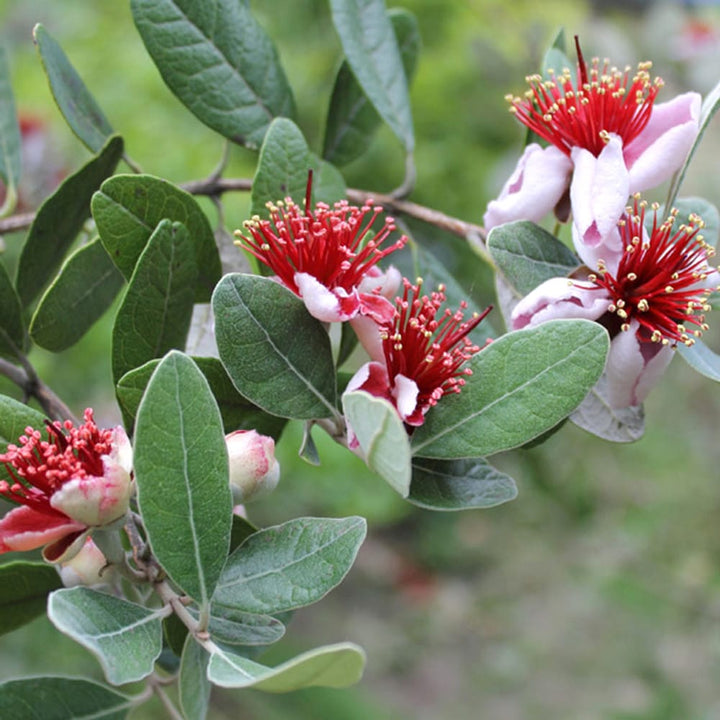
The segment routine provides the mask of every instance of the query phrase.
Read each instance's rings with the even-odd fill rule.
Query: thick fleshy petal
[[[571,154],[574,165],[574,171],[570,189],[570,196],[574,222],[579,233],[578,238],[580,242],[592,248],[602,245],[610,233],[615,229],[628,201],[629,191],[629,178],[623,155],[622,141],[618,136],[612,135],[598,157],[583,148],[577,147],[572,150]],[[576,249],[582,254],[576,243]]]
[[[620,332],[612,340],[606,366],[608,385],[608,400],[612,408],[630,407],[641,404],[649,392],[660,378],[672,359],[674,352],[671,346],[641,340],[637,337],[638,321],[631,321],[629,330]]]
[[[358,390],[362,390],[374,396],[390,399],[389,377],[385,365],[379,362],[371,361],[360,367],[349,381],[346,387],[346,392],[352,392]]]
[[[527,146],[514,171],[502,189],[498,198],[489,203],[484,218],[484,225],[487,230],[504,223],[519,220],[527,220],[538,222],[556,206],[568,188],[572,166],[570,159],[562,152],[554,146],[543,148],[534,143]]]
[[[413,425],[419,425],[424,421],[421,413],[419,417],[413,417],[417,407],[417,401],[419,393],[419,389],[417,383],[413,380],[401,374],[397,374],[394,379],[394,387],[392,393],[395,406],[401,418],[405,421],[412,419],[414,420]]]
[[[371,318],[376,322],[380,324],[387,324],[391,323],[395,313],[395,306],[386,298],[381,295],[365,293],[360,293],[360,313]]]
[[[595,271],[600,267],[600,260],[611,273],[615,273],[622,257],[624,249],[624,244],[620,229],[616,226],[605,238],[604,242],[596,246],[590,246],[582,242],[578,228],[573,224],[572,232],[573,242],[576,252],[587,267]]]
[[[384,354],[380,332],[380,327],[377,322],[368,316],[357,315],[349,321],[361,345],[368,355],[370,359],[379,363],[384,363]]]
[[[375,265],[367,271],[357,287],[358,290],[363,293],[378,293],[390,301],[397,295],[402,279],[402,274],[392,265],[383,271]]]
[[[596,320],[606,312],[611,301],[606,292],[589,283],[558,277],[547,280],[518,302],[511,315],[511,324],[513,330],[536,326],[549,320],[575,318]]]
[[[649,122],[637,138],[624,149],[625,162],[629,171],[630,193],[640,192],[658,186],[672,176],[682,165],[698,133],[701,99],[699,93],[689,92],[676,97],[671,101],[654,106]]]
[[[20,506],[9,511],[0,521],[0,552],[17,551],[26,551],[38,548],[61,539],[74,533],[84,531],[87,527],[82,523],[72,520],[68,517],[59,513],[46,513],[40,512],[28,506]]]
[[[360,306],[360,299],[356,290],[349,294],[345,293],[342,288],[338,288],[333,291],[324,286],[314,277],[306,273],[296,273],[294,277],[295,282],[300,292],[301,297],[311,315],[322,322],[340,322],[348,320],[358,313]]]

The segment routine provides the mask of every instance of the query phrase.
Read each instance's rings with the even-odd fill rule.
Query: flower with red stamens
[[[385,285],[389,284],[392,297],[399,283],[400,274],[391,268],[388,277],[377,268],[378,261],[405,245],[406,237],[402,236],[392,244],[381,247],[396,228],[392,218],[387,217],[379,230],[373,234],[373,227],[383,211],[369,200],[361,207],[352,206],[346,201],[337,202],[332,208],[324,203],[317,203],[314,210],[310,210],[310,181],[304,211],[288,197],[284,202],[269,204],[270,220],[254,217],[243,225],[250,236],[236,232],[237,244],[249,252],[274,272],[280,282],[302,299],[311,315],[324,322],[345,321],[360,315],[368,315],[380,323],[390,319],[393,313],[392,303],[387,299]]]
[[[504,187],[499,197],[488,205],[484,221],[487,228],[518,219],[537,221],[555,208],[563,207],[562,220],[566,217],[563,201],[569,188],[571,209],[577,231],[576,240],[591,247],[602,246],[615,227],[623,211],[629,195],[657,186],[666,180],[681,166],[698,133],[701,98],[697,93],[687,93],[661,105],[655,103],[662,81],[649,75],[650,63],[641,63],[632,76],[629,68],[620,70],[596,59],[587,66],[576,37],[578,61],[576,81],[567,69],[546,79],[536,75],[527,78],[530,88],[523,97],[508,96],[512,111],[520,121],[549,144],[545,149],[534,143],[527,147],[515,171]]]
[[[132,450],[125,431],[120,427],[100,430],[94,423],[92,409],[84,413],[84,423],[75,428],[70,421],[46,422],[45,439],[41,431],[28,427],[19,439],[19,445],[10,444],[0,456],[0,462],[10,479],[0,481],[0,496],[20,506],[8,512],[0,522],[0,552],[23,551],[44,546],[43,555],[50,562],[65,562],[80,551],[91,528],[106,526],[123,517],[127,511],[132,490]]]
[[[679,343],[691,346],[706,328],[705,313],[711,309],[706,299],[720,282],[720,274],[708,264],[715,252],[700,235],[704,223],[697,215],[690,215],[688,222],[675,227],[677,211],[673,211],[665,221],[658,222],[656,205],[651,225],[645,226],[646,204],[637,195],[618,225],[616,242],[607,247],[608,255],[593,262],[585,280],[553,278],[542,284],[519,302],[512,312],[512,329],[535,326],[548,320],[559,318],[584,318],[594,320],[605,326],[611,337],[611,347],[606,367],[610,403],[617,408],[640,404],[659,378],[672,357],[672,349]],[[584,258],[587,263],[593,254],[587,252]]]
[[[378,327],[382,350],[382,360],[371,360],[358,370],[347,386],[347,391],[364,390],[375,396],[387,399],[394,405],[403,421],[409,426],[423,425],[425,415],[445,394],[460,393],[466,377],[473,371],[464,364],[482,348],[471,342],[467,336],[490,311],[490,307],[466,321],[462,314],[468,303],[463,302],[455,313],[447,308],[437,316],[446,298],[443,286],[429,295],[421,295],[422,280],[413,285],[405,278],[403,296],[397,298],[394,320]]]

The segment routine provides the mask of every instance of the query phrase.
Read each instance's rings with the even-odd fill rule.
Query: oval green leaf
[[[33,38],[38,50],[50,88],[56,103],[66,121],[74,133],[91,151],[96,153],[102,148],[109,136],[113,134],[113,129],[93,97],[59,45],[40,23],[33,28]]]
[[[99,239],[95,239],[80,248],[67,259],[56,278],[42,297],[31,321],[29,332],[35,343],[50,351],[59,352],[75,344],[105,312],[110,306],[123,285],[124,278],[106,252]]]
[[[150,237],[163,218],[182,223],[188,230],[195,254],[199,273],[195,294],[195,302],[207,302],[221,274],[220,259],[212,230],[208,221],[195,199],[188,193],[169,182],[151,175],[118,175],[106,181],[92,199],[92,211],[102,242],[108,253],[128,281],[137,262]]]
[[[299,518],[280,525],[261,530],[247,538],[229,557],[218,583],[212,607],[223,606],[247,612],[271,615],[315,603],[342,581],[352,565],[366,533],[366,521],[360,517],[342,518]]]
[[[212,301],[216,325],[216,336],[220,359],[238,391],[252,402],[272,414],[293,419],[315,419],[337,415],[335,372],[328,334],[320,322],[310,316],[301,300],[280,284],[270,279],[251,275],[236,274],[225,276],[215,290]]]
[[[137,415],[134,449],[134,461],[139,505],[152,549],[160,564],[176,584],[205,610],[217,582],[228,552],[231,526],[232,504],[229,486],[227,453],[221,417],[207,382],[191,359],[178,352],[171,352],[160,363],[151,378]]]
[[[193,249],[187,230],[182,224],[163,220],[151,237],[139,260],[115,319],[112,337],[112,367],[115,384],[126,373],[154,358],[162,357],[169,349],[183,349],[190,323],[197,270]]]
[[[21,136],[17,118],[15,102],[10,80],[10,69],[5,48],[0,48],[0,178],[5,185],[5,198],[0,213],[0,217],[9,214],[14,210],[17,200],[17,189],[21,173]]]
[[[54,193],[43,203],[37,213],[23,245],[18,265],[15,284],[24,307],[28,306],[59,267],[65,255],[90,215],[90,202],[93,194],[114,171],[123,151],[123,141],[118,135],[110,138],[99,154],[75,173],[64,180]]]
[[[294,113],[293,97],[273,43],[254,18],[247,3],[230,0],[205,0],[199,3],[194,0],[132,0],[131,5],[134,21],[145,45],[168,87],[200,121],[232,141],[253,148],[259,146],[272,119],[278,116],[292,117]]]
[[[188,634],[186,638],[181,660],[179,678],[179,699],[185,720],[205,720],[210,699],[211,685],[207,677],[207,668],[210,656],[199,644],[192,635]]]
[[[84,587],[58,590],[50,595],[48,603],[48,617],[59,630],[89,650],[100,662],[108,682],[115,686],[139,680],[152,673],[154,664],[162,649],[162,619],[157,610],[151,610],[131,602]]]
[[[211,682],[222,687],[235,688],[251,688],[268,692],[282,693],[313,686],[340,688],[354,684],[362,678],[365,662],[365,652],[358,646],[351,643],[340,643],[314,649],[298,656],[274,668],[263,666],[245,657],[230,652],[224,648],[213,654],[208,667],[208,676]]]
[[[18,628],[46,612],[47,597],[52,591],[62,587],[62,583],[55,568],[45,563],[37,562],[16,561],[0,565],[0,635]]]
[[[426,416],[425,424],[416,430],[412,439],[412,449],[416,456],[450,459],[482,457],[523,445],[556,425],[578,406],[602,373],[609,347],[608,334],[602,326],[586,320],[555,320],[533,328],[509,333],[492,343],[473,357],[469,364],[473,372],[460,393],[444,397]]]
[[[407,497],[410,489],[411,475],[411,454],[408,436],[403,423],[394,407],[385,399],[374,397],[364,391],[357,391],[344,394],[342,399],[345,416],[358,441],[368,467],[379,475],[403,497]]]
[[[0,355],[15,358],[19,357],[25,347],[25,328],[23,320],[20,299],[7,272],[4,264],[0,261]]]

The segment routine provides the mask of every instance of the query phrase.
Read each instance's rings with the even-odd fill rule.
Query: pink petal
[[[593,270],[597,270],[599,266],[599,261],[602,260],[608,270],[614,274],[622,257],[624,250],[624,243],[619,228],[616,226],[606,237],[603,243],[592,247],[582,242],[578,229],[574,224],[572,230],[573,242],[576,252],[587,267]]]
[[[395,267],[391,265],[384,271],[376,266],[371,267],[364,276],[357,287],[360,292],[367,293],[377,292],[388,300],[392,300],[397,294],[402,279],[402,275]]]
[[[549,320],[579,318],[596,320],[606,312],[611,301],[606,291],[588,283],[558,277],[547,280],[519,301],[513,310],[511,317],[512,329],[516,330],[528,327],[534,327]]]
[[[536,144],[530,144],[526,148],[513,173],[503,187],[498,198],[489,203],[484,218],[484,225],[487,230],[504,223],[519,220],[528,220],[537,222],[553,210],[567,189],[572,168],[572,164],[566,155],[553,146],[542,148]]]
[[[601,245],[615,228],[626,206],[629,195],[629,178],[623,155],[621,139],[615,135],[611,135],[610,139],[597,158],[584,148],[576,147],[570,152],[575,167],[570,188],[570,195],[574,222],[579,233],[579,241],[593,248]]]
[[[401,374],[397,374],[394,379],[394,387],[392,393],[395,406],[400,416],[404,421],[411,417],[417,408],[417,401],[419,389],[415,381]],[[423,419],[421,414],[419,423],[412,424],[422,424]]]
[[[389,382],[389,378],[385,364],[372,361],[365,364],[359,368],[347,384],[345,392],[352,392],[358,390],[362,390],[376,397],[380,397],[391,400]]]
[[[678,96],[671,101],[654,106],[649,122],[640,135],[625,148],[624,154],[629,173],[631,193],[643,191],[658,186],[673,175],[682,165],[698,133],[701,98],[698,93],[690,92]]]
[[[392,321],[395,313],[395,306],[387,299],[381,295],[364,293],[360,293],[360,313],[371,318],[376,322],[380,324],[387,324]]]
[[[662,375],[672,358],[674,353],[672,348],[661,343],[643,342],[638,339],[636,332],[639,326],[637,321],[631,321],[629,330],[621,332],[613,338],[606,366],[608,385],[608,400],[612,408],[623,408],[641,404]]]
[[[357,315],[349,321],[361,345],[371,359],[384,364],[384,354],[380,332],[380,327],[377,322],[368,316]]]
[[[27,506],[20,506],[9,511],[0,521],[0,552],[33,550],[63,538],[69,535],[86,529],[85,525],[58,513],[46,514]]]
[[[322,322],[340,322],[348,320],[356,315],[360,306],[360,301],[357,291],[348,294],[341,288],[331,290],[324,286],[314,277],[306,273],[296,273],[294,279],[303,300],[310,314]]]

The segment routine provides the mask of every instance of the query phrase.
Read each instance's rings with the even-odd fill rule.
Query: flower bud
[[[226,441],[229,459],[229,480],[235,503],[247,503],[269,494],[279,484],[280,468],[275,456],[275,444],[272,438],[258,433],[254,430],[238,430],[226,436]]]
[[[87,537],[78,553],[73,556],[70,560],[59,564],[58,569],[61,579],[65,587],[106,585],[113,580],[115,573],[114,568],[108,565],[106,558],[91,538]]]

